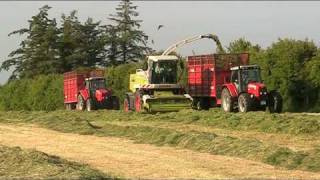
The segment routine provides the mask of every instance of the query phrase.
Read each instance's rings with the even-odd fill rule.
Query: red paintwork
[[[85,89],[80,90],[79,92],[85,101],[86,100],[89,98],[89,93],[88,89],[85,88]]]
[[[98,102],[100,102],[104,100],[107,96],[111,95],[111,91],[109,91],[105,89],[98,89],[97,91],[96,89],[95,96]]]
[[[85,100],[89,97],[89,94],[85,86],[85,78],[94,77],[103,77],[103,70],[94,70],[92,71],[73,71],[65,73],[64,74],[64,103],[77,103],[77,97],[79,93],[82,95]]]
[[[129,112],[129,104],[127,99],[125,99],[124,102],[124,110],[125,112]]]
[[[252,94],[257,98],[259,99],[261,95],[260,94],[262,88],[265,88],[265,85],[262,83],[249,83],[248,86],[247,93]]]
[[[229,83],[230,81],[231,72],[230,68],[235,66],[242,65],[247,65],[249,61],[249,56],[246,52],[242,54],[212,54],[206,55],[188,56],[187,60],[188,74],[188,93],[193,97],[209,97],[215,99],[217,104],[221,104],[220,97],[221,92],[224,85]]]
[[[228,89],[230,93],[231,96],[233,97],[237,97],[238,96],[238,92],[236,87],[234,83],[228,83],[224,85],[223,86],[223,87]]]
[[[136,95],[135,98],[135,110],[136,112],[140,112],[142,109],[141,99],[140,95]]]

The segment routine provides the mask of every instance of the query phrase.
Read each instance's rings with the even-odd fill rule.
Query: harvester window
[[[157,84],[171,84],[176,83],[177,79],[177,62],[175,61],[160,61],[153,63],[152,74],[152,83]]]

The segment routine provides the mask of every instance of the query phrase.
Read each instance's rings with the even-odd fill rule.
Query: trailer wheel
[[[87,111],[90,111],[95,109],[94,106],[94,105],[91,99],[89,99],[91,98],[87,99],[86,103],[86,107]]]
[[[85,109],[85,105],[83,97],[80,95],[78,95],[78,99],[77,97],[78,101],[76,106],[77,110],[79,110],[83,111]]]
[[[196,110],[202,110],[202,106],[201,99],[198,99],[196,103]]]
[[[226,88],[225,87],[222,91],[221,96],[221,101],[222,101],[221,105],[222,109],[226,112],[232,112],[233,110],[233,105],[234,103],[232,98],[230,94],[228,89]]]
[[[276,91],[271,91],[268,96],[268,106],[270,113],[280,113],[282,110],[282,98],[280,94]]]
[[[252,101],[248,93],[242,93],[238,98],[238,102],[239,112],[243,112],[242,113],[250,111],[252,108]]]

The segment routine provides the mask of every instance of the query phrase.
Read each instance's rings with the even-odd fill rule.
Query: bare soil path
[[[276,168],[272,166],[257,162],[232,157],[213,155],[186,150],[167,147],[159,147],[151,145],[141,144],[137,144],[127,139],[108,137],[100,137],[88,135],[82,135],[67,133],[63,133],[42,128],[37,127],[33,125],[8,125],[0,124],[0,144],[11,146],[19,146],[23,148],[32,148],[50,154],[59,156],[67,159],[89,164],[89,165],[102,171],[129,178],[150,178],[154,179],[159,178],[163,179],[184,178],[192,179],[199,178],[205,179],[220,178],[270,178],[275,179],[283,178],[287,179],[291,178],[304,179],[320,179],[320,173],[315,173],[303,171],[293,171]]]

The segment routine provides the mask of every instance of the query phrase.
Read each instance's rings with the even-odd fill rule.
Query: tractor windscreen
[[[177,61],[174,61],[164,60],[162,61],[154,62],[152,68],[152,76],[151,83],[156,84],[173,84],[177,83]]]
[[[255,68],[253,69],[243,69],[241,70],[242,78],[242,83],[246,85],[251,82],[261,82],[260,69]]]
[[[105,81],[104,79],[93,79],[90,81],[91,87],[91,88],[96,89],[105,89],[106,86]]]

